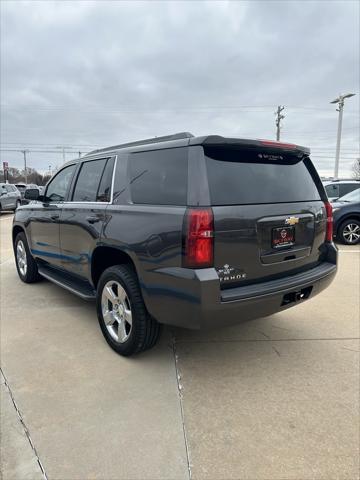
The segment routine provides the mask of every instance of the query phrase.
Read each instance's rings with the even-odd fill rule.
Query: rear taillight
[[[213,219],[213,213],[211,208],[189,208],[186,213],[184,228],[184,252],[183,263],[185,267],[196,268],[212,267],[213,263],[214,224]]]
[[[326,228],[326,235],[325,239],[327,242],[331,242],[333,238],[333,211],[332,206],[329,201],[324,203],[325,206],[327,219]]]

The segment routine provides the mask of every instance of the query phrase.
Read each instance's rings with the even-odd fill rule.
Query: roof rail
[[[113,146],[95,150],[88,152],[86,156],[101,152],[103,152],[120,149],[129,147],[133,146],[137,146],[156,143],[171,141],[189,138],[193,138],[195,136],[188,132],[182,132],[166,136],[158,137],[154,137],[149,139],[145,139],[133,142],[126,143]]]

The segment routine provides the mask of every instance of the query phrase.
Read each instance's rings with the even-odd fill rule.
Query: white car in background
[[[339,198],[359,188],[360,186],[360,180],[334,180],[330,181],[324,181],[323,184],[329,200],[332,202],[336,201]]]
[[[19,191],[15,185],[4,183],[0,183],[0,211],[9,210],[14,210],[21,205],[21,195]]]

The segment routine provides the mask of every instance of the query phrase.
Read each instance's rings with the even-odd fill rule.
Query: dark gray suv
[[[25,197],[36,201],[17,209],[13,226],[13,239],[17,270],[22,281],[29,283],[44,277],[88,300],[96,300],[100,327],[109,345],[120,354],[129,355],[150,348],[157,341],[160,323],[195,329],[232,324],[281,311],[315,296],[330,284],[336,273],[337,251],[332,241],[332,211],[321,182],[310,160],[308,149],[294,145],[268,141],[236,139],[217,136],[197,137],[184,133],[101,149],[64,165],[48,184],[42,197],[36,189],[27,191]]]

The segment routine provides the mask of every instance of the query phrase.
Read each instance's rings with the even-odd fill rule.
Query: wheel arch
[[[16,237],[19,233],[24,233],[26,237],[26,233],[25,230],[22,226],[18,225],[15,225],[12,230],[12,236],[13,244],[14,244]]]
[[[352,212],[347,214],[346,214],[337,220],[336,231],[336,237],[337,235],[338,237],[340,228],[345,221],[352,219],[359,221],[360,221],[360,213]]]
[[[123,250],[119,248],[104,245],[100,245],[95,248],[91,257],[91,279],[94,286],[96,288],[100,277],[104,270],[112,266],[117,265],[123,264],[131,265],[135,271],[136,275],[138,275],[135,263],[129,254]]]

